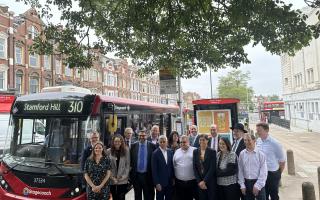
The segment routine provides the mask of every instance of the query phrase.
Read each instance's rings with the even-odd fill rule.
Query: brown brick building
[[[43,87],[70,84],[88,88],[94,93],[133,99],[151,102],[176,104],[177,98],[177,94],[167,95],[160,95],[159,77],[156,75],[140,78],[137,74],[138,67],[129,65],[126,59],[112,59],[100,54],[97,55],[99,58],[90,69],[71,69],[63,64],[63,56],[43,55],[32,54],[28,49],[33,42],[33,39],[41,32],[43,23],[34,9],[29,9],[24,13],[17,16],[10,12],[7,6],[0,6],[0,91],[15,90],[21,95],[39,92]]]

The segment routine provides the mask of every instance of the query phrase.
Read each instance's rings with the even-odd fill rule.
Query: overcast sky
[[[243,71],[249,71],[251,74],[251,79],[249,82],[249,86],[253,87],[255,94],[260,95],[269,95],[276,94],[282,96],[281,73],[280,57],[276,55],[272,55],[268,52],[265,51],[264,47],[259,45],[255,47],[248,46],[245,48],[249,58],[252,64],[246,65],[242,65],[239,69]],[[191,91],[199,93],[202,98],[211,98],[210,86],[209,71],[196,78],[190,79],[186,79],[182,80],[183,91]],[[25,5],[21,2],[15,2],[15,0],[1,0],[1,4],[9,6],[9,11],[14,11],[16,15],[25,12],[29,7]],[[217,95],[216,89],[218,82],[218,77],[226,75],[231,69],[224,69],[217,72],[212,72],[212,78],[213,96],[216,97]],[[299,9],[305,6],[304,0],[283,0],[288,3],[292,3],[295,9]],[[59,15],[55,14],[53,19],[59,24]]]

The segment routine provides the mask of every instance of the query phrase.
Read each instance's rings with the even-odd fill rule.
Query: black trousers
[[[172,185],[169,185],[165,187],[162,187],[162,190],[160,192],[156,190],[156,200],[172,200],[173,193],[172,192]]]
[[[112,199],[115,200],[125,200],[125,196],[127,191],[127,184],[122,184],[120,185],[112,185],[110,186],[110,190],[112,195]]]
[[[143,192],[144,200],[153,200],[155,195],[155,192],[152,180],[149,180],[147,173],[136,173],[136,175],[135,180],[131,180],[133,181],[133,186],[134,190],[135,200],[142,200],[142,194]]]
[[[245,179],[246,193],[245,197],[244,195],[244,200],[266,200],[266,197],[265,188],[262,188],[259,193],[258,196],[254,196],[253,191],[254,184],[255,184],[257,180],[251,180]]]
[[[199,200],[199,194],[197,182],[196,180],[184,181],[177,179],[175,181],[176,199],[179,200],[191,200],[196,199],[194,200]]]
[[[240,195],[239,186],[237,183],[226,186],[224,186],[218,185],[217,187],[218,195],[218,199],[221,200],[238,200],[240,199]]]
[[[269,200],[269,195],[271,199],[272,200],[279,200],[279,194],[278,196],[279,190],[279,185],[281,177],[281,173],[280,170],[278,170],[274,172],[268,171],[268,174],[266,183],[265,187],[266,195],[266,199]]]

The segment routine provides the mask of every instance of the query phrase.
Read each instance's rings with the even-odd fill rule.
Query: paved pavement
[[[313,183],[315,188],[316,197],[319,199],[318,179],[317,174],[317,168],[320,167],[320,133],[309,132],[305,132],[300,130],[296,130],[290,131],[286,129],[279,127],[275,125],[270,125],[270,134],[281,142],[286,152],[289,149],[293,150],[294,154],[295,162],[295,167],[296,175],[294,176],[288,175],[287,170],[287,165],[282,177],[282,185],[280,188],[280,200],[302,200],[302,183],[308,181]],[[133,191],[131,191],[127,194],[126,199],[133,200],[134,198]],[[255,131],[255,124],[250,124],[251,129]]]

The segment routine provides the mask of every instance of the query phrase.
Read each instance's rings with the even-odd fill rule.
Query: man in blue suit
[[[156,199],[159,200],[171,200],[172,198],[172,190],[174,177],[173,158],[173,153],[171,149],[167,148],[167,138],[164,134],[159,137],[159,147],[153,152],[152,157],[152,175],[154,184],[156,188]]]

